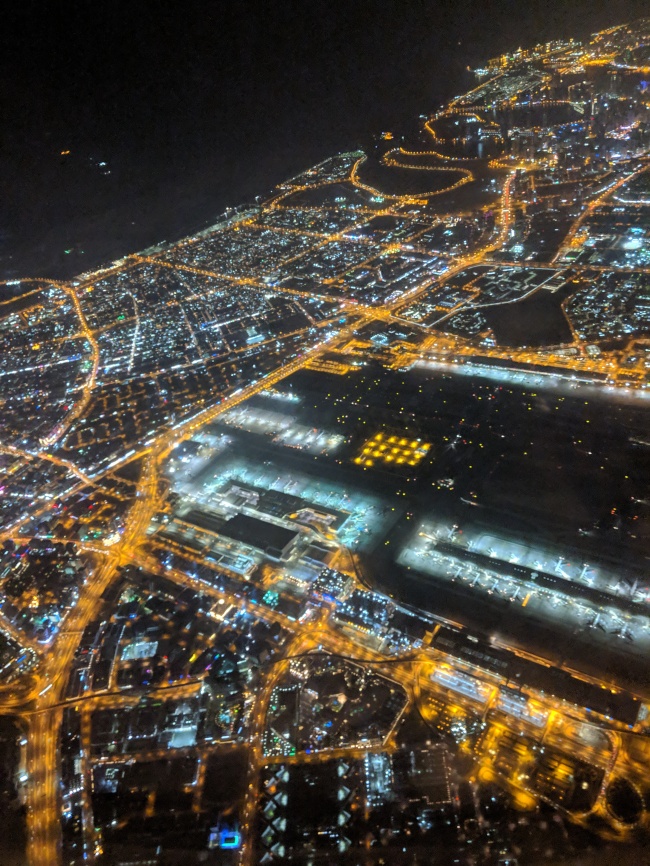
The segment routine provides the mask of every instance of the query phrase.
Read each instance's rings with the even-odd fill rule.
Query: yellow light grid
[[[367,467],[385,464],[389,467],[396,464],[402,467],[408,466],[412,467],[416,466],[421,462],[431,449],[431,444],[418,439],[413,439],[407,436],[402,436],[384,432],[378,432],[370,439],[365,442],[359,450],[354,460],[355,464]]]

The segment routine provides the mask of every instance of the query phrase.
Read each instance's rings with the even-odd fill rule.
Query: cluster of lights
[[[419,438],[413,440],[395,435],[388,435],[380,431],[364,444],[359,454],[354,460],[355,464],[371,467],[377,462],[387,464],[396,464],[414,466],[420,463],[429,451],[431,447],[430,443],[423,442]]]

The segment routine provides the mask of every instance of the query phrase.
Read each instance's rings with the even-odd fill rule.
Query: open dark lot
[[[562,292],[550,293],[542,290],[530,297],[515,304],[507,304],[483,308],[482,312],[499,345],[517,347],[528,347],[533,348],[572,342],[572,333],[561,307],[565,296]]]
[[[642,566],[650,551],[650,512],[644,502],[650,478],[650,449],[634,441],[647,429],[649,410],[643,401],[591,390],[588,399],[576,391],[526,388],[515,383],[512,374],[504,372],[502,383],[485,379],[419,370],[389,372],[373,363],[344,377],[304,370],[287,379],[287,386],[304,399],[290,410],[299,420],[347,435],[347,444],[332,456],[315,458],[297,454],[295,460],[308,462],[316,472],[324,472],[393,497],[398,510],[439,511],[450,514],[469,514],[465,499],[477,503],[471,513],[487,525],[516,534],[534,533],[542,540],[583,550],[583,554],[635,568]],[[406,475],[376,468],[355,467],[351,460],[361,443],[382,429],[399,430],[433,444],[429,457]],[[439,478],[453,478],[453,490],[438,490]]]

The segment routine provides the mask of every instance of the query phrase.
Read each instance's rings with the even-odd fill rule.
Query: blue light
[[[226,829],[220,830],[219,839],[219,847],[223,849],[236,849],[240,847],[241,843],[241,835],[238,831],[234,831]]]

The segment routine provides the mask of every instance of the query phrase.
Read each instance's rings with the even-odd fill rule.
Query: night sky
[[[647,0],[527,0],[427,0],[352,0],[336,3],[302,0],[183,0],[123,0],[60,2],[13,0],[0,29],[0,92],[2,123],[0,130],[0,278],[43,275],[63,278],[163,239],[173,240],[214,220],[225,207],[247,201],[300,170],[338,150],[363,146],[374,132],[401,127],[473,84],[465,69],[501,52],[552,38],[576,36],[647,14]]]

